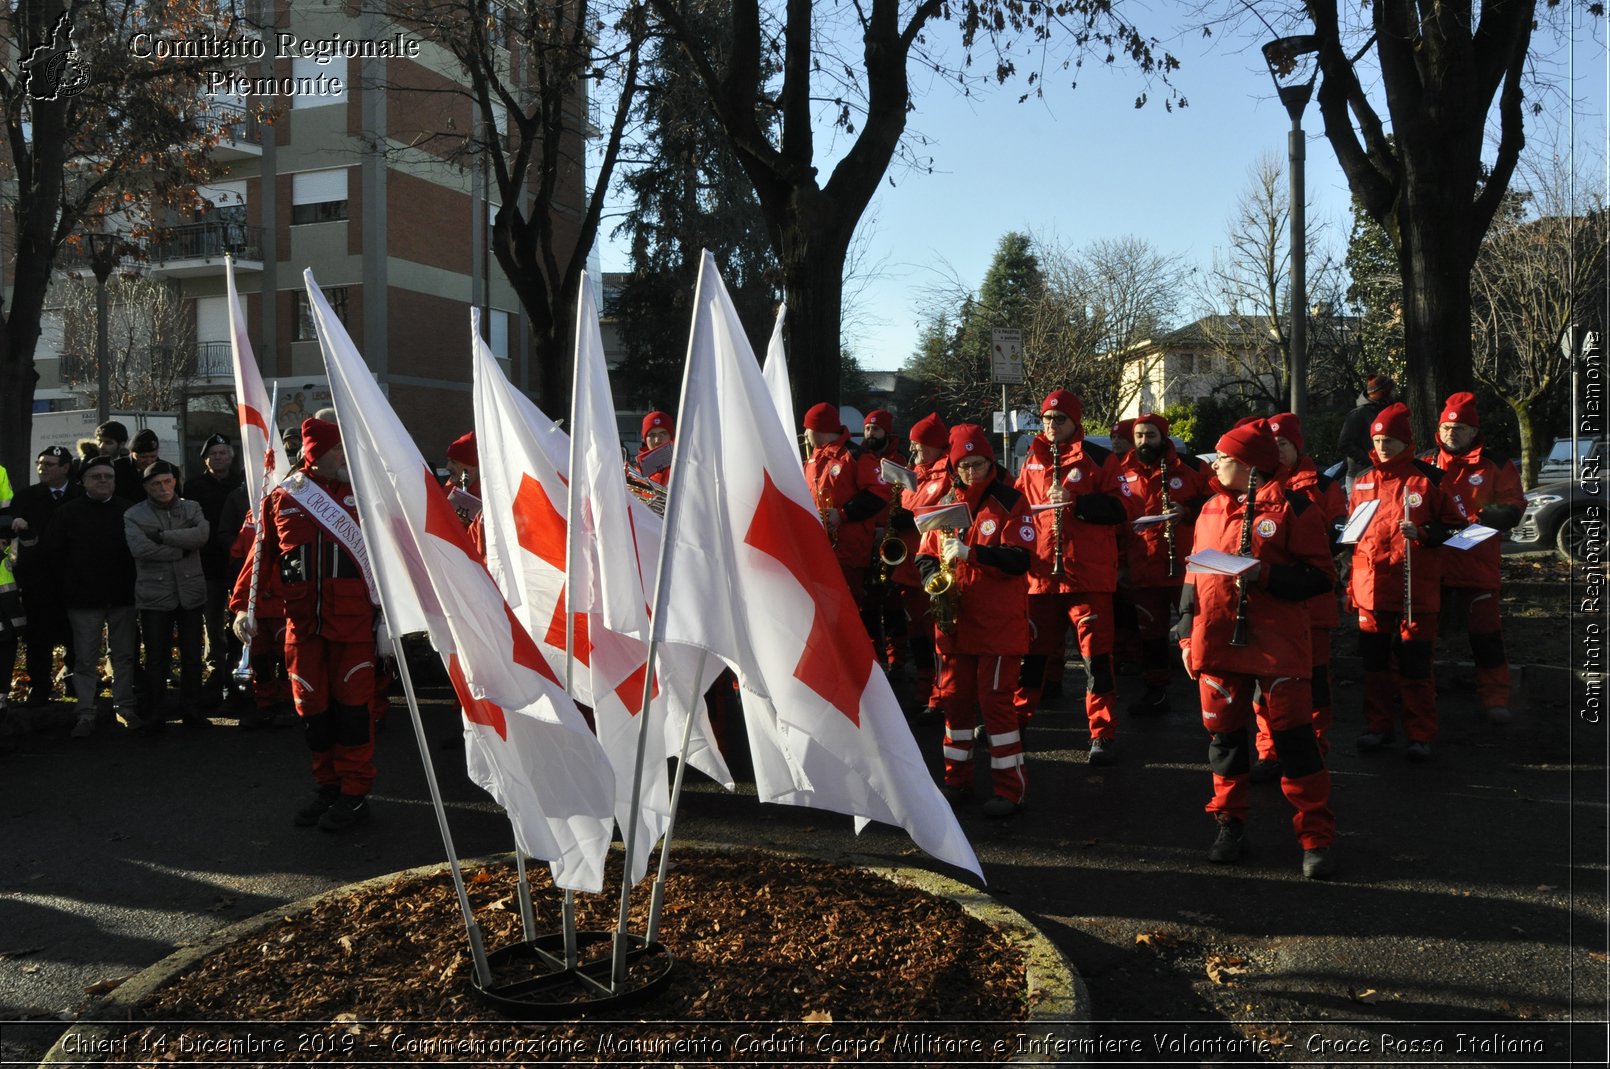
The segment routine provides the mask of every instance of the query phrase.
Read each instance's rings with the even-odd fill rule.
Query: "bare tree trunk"
[[[1441,404],[1453,392],[1473,389],[1470,281],[1477,245],[1471,234],[1476,224],[1470,207],[1457,204],[1457,196],[1432,175],[1404,181],[1404,206],[1399,212],[1401,240],[1398,259],[1405,278],[1415,282],[1404,287],[1404,325],[1409,374],[1405,376],[1405,400],[1410,409],[1417,442],[1433,441]]]

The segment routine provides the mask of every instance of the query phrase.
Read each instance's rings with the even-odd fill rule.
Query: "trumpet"
[[[941,558],[940,570],[924,580],[923,590],[930,597],[930,613],[934,619],[936,628],[943,633],[949,634],[954,628],[956,615],[953,597],[955,578],[952,563]],[[954,537],[959,533],[955,527],[940,528],[941,535],[946,538]],[[952,489],[938,504],[953,504],[956,499],[956,492]]]
[[[638,473],[628,464],[625,468],[627,490],[642,500],[659,516],[664,516],[668,494],[668,487]]]

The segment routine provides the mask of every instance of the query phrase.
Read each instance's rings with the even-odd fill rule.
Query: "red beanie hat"
[[[1479,429],[1480,425],[1475,395],[1469,392],[1458,392],[1449,396],[1445,402],[1440,419],[1440,423],[1460,423]]]
[[[674,423],[672,419],[667,413],[658,410],[647,413],[642,422],[640,436],[645,439],[650,432],[655,429],[662,429],[669,434],[674,434]]]
[[[937,413],[932,413],[912,425],[909,434],[910,440],[924,446],[932,448],[944,449],[949,445],[948,429]]]
[[[303,421],[301,428],[302,448],[301,456],[304,464],[309,465],[316,463],[320,456],[336,445],[341,444],[341,434],[337,424],[316,418],[310,417]]]
[[[1081,423],[1081,403],[1079,397],[1069,391],[1059,389],[1051,392],[1045,397],[1040,410],[1042,415],[1048,412],[1066,414],[1076,425]]]
[[[1304,443],[1301,425],[1298,417],[1294,413],[1286,412],[1270,417],[1268,421],[1269,427],[1273,434],[1278,438],[1285,438],[1301,455]]]
[[[1279,446],[1266,420],[1255,419],[1230,429],[1218,440],[1216,448],[1219,453],[1229,456],[1263,473],[1272,473],[1279,464]]]
[[[836,432],[841,428],[842,424],[838,410],[834,405],[826,402],[821,402],[810,408],[806,413],[803,419],[803,427],[808,430],[827,433]]]
[[[460,437],[450,444],[446,452],[447,458],[470,467],[478,467],[478,456],[475,435],[472,431]]]
[[[995,460],[995,454],[988,435],[979,424],[962,424],[951,428],[949,436],[949,460],[953,467],[962,461],[974,457],[982,457],[992,462]]]
[[[1414,444],[1409,408],[1403,403],[1397,402],[1382,410],[1371,423],[1370,432],[1371,436],[1382,435],[1403,441],[1411,452]]]
[[[1133,430],[1136,419],[1126,419],[1113,424],[1110,431],[1110,437],[1114,439],[1120,438],[1131,441],[1133,440]]]
[[[1154,426],[1163,438],[1167,440],[1169,433],[1169,425],[1166,419],[1154,413],[1144,413],[1129,421],[1132,427],[1144,423]],[[1130,438],[1134,437],[1131,432]]]
[[[864,419],[864,425],[875,425],[883,429],[886,434],[892,433],[893,417],[890,412],[880,409],[875,409],[867,414]]]

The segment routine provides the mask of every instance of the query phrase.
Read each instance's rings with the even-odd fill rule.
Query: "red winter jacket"
[[[919,551],[920,534],[916,529],[912,511],[915,507],[935,504],[951,487],[948,460],[942,456],[931,465],[917,464],[918,488],[915,492],[905,491],[900,494],[900,514],[895,520],[895,532],[906,546],[907,553],[905,561],[893,570],[892,579],[897,585],[921,587],[922,579],[914,561]]]
[[[1262,562],[1259,576],[1247,585],[1247,645],[1231,646],[1240,595],[1233,577],[1192,571],[1187,577],[1181,606],[1192,615],[1190,636],[1180,644],[1186,649],[1191,672],[1308,678],[1312,668],[1308,600],[1333,589],[1333,580],[1325,573],[1329,563],[1329,541],[1321,514],[1302,494],[1289,492],[1276,479],[1258,487],[1251,529],[1252,554]],[[1193,552],[1211,548],[1235,555],[1240,547],[1245,515],[1244,495],[1220,489],[1203,506],[1195,526]]]
[[[1377,612],[1403,613],[1405,539],[1398,529],[1408,507],[1408,518],[1420,528],[1421,537],[1413,547],[1411,559],[1412,607],[1417,612],[1434,613],[1439,610],[1443,551],[1437,548],[1452,532],[1466,524],[1454,503],[1439,487],[1443,472],[1406,451],[1385,462],[1373,448],[1369,455],[1373,467],[1357,476],[1353,485],[1352,507],[1355,511],[1364,502],[1377,499],[1380,503],[1354,548],[1348,592],[1353,606]]]
[[[1346,495],[1340,482],[1318,471],[1311,457],[1301,456],[1295,469],[1280,469],[1276,478],[1290,491],[1302,494],[1318,509],[1320,518],[1324,521],[1331,550],[1326,559],[1325,570],[1333,584],[1338,580],[1334,562],[1335,539],[1345,524],[1348,508]],[[1308,604],[1312,627],[1332,629],[1339,625],[1339,611],[1337,591],[1333,589],[1311,598]]]
[[[261,569],[278,571],[288,626],[288,641],[315,635],[333,642],[356,643],[373,638],[374,612],[363,576],[353,558],[282,488],[274,489],[266,502],[267,524],[263,539],[248,550],[245,564],[231,594],[230,609],[237,613],[245,608],[253,559],[260,548],[262,555]],[[351,485],[321,480],[304,470],[298,473],[313,481],[357,519],[356,503]]]
[[[1028,593],[1027,576],[1036,536],[1025,498],[1010,485],[1008,473],[997,465],[990,483],[958,494],[970,504],[974,522],[960,537],[972,549],[969,559],[953,562],[954,587],[950,595],[957,610],[953,647],[959,653],[1022,655],[1029,647]],[[925,579],[941,568],[942,532],[932,531],[923,534],[917,567]]]
[[[1478,437],[1474,446],[1463,454],[1452,454],[1443,449],[1421,456],[1444,472],[1441,489],[1454,499],[1457,508],[1466,519],[1505,532],[1517,525],[1527,506],[1518,469],[1510,458],[1487,449]],[[1443,586],[1496,590],[1500,587],[1502,541],[1499,536],[1493,536],[1466,551],[1448,550],[1443,552]]]
[[[1181,506],[1185,514],[1179,523],[1172,525],[1174,574],[1169,576],[1169,557],[1168,524],[1154,524],[1136,531],[1130,524],[1141,517],[1159,515],[1164,512],[1162,497],[1162,469],[1157,465],[1145,463],[1134,449],[1121,458],[1119,492],[1127,511],[1127,522],[1120,529],[1119,538],[1128,572],[1128,585],[1133,588],[1176,588],[1183,584],[1186,570],[1185,558],[1190,552],[1195,518],[1209,492],[1203,466],[1195,457],[1181,458],[1171,443],[1167,443],[1162,463],[1167,467],[1170,504]]]
[[[859,458],[851,451],[848,431],[843,431],[836,442],[813,450],[805,465],[806,482],[818,509],[838,508],[842,515],[835,542],[835,556],[843,567],[866,569],[873,559],[873,520],[886,504],[889,486],[876,482],[869,486],[865,483]],[[882,497],[874,487],[881,487]]]
[[[1119,461],[1108,449],[1077,439],[1063,445],[1056,467],[1071,503],[1061,508],[1032,513],[1037,535],[1029,579],[1029,593],[1114,592],[1117,586],[1118,545],[1117,528],[1129,518],[1119,498]],[[1044,435],[1035,435],[1016,485],[1031,506],[1047,503],[1053,479],[1051,445]],[[1058,514],[1060,512],[1062,575],[1051,576]]]

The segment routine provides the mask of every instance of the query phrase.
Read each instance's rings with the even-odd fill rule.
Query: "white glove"
[[[233,629],[238,639],[245,645],[250,645],[257,631],[257,620],[245,611],[237,612],[233,625]]]
[[[943,561],[948,564],[958,559],[965,561],[970,558],[970,548],[959,537],[951,536],[945,538],[942,543],[941,552]]]

